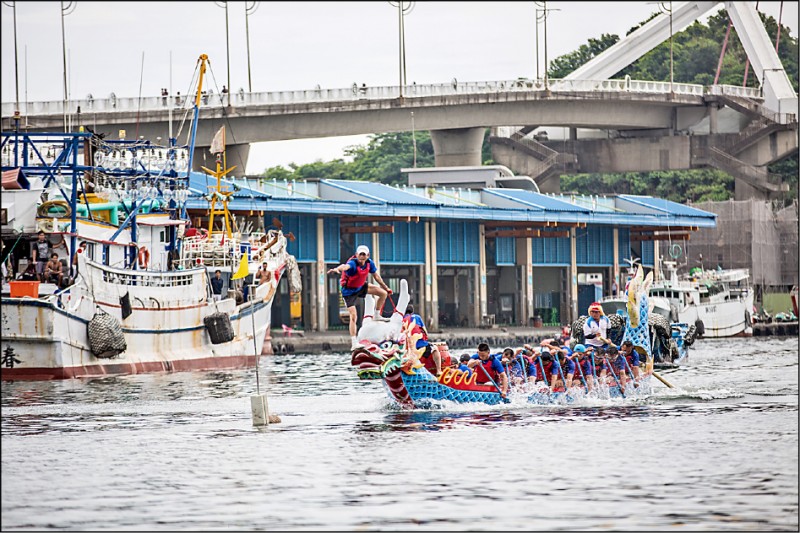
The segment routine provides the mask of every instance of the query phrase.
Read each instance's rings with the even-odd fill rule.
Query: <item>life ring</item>
[[[138,263],[139,267],[146,270],[148,268],[150,259],[150,251],[144,246],[140,246],[138,254]]]
[[[671,258],[676,260],[682,256],[682,249],[680,245],[681,244],[675,243],[671,245],[669,250],[669,254]]]
[[[66,218],[71,216],[71,208],[67,202],[63,200],[50,200],[42,203],[37,209],[37,215],[41,217],[57,217]]]

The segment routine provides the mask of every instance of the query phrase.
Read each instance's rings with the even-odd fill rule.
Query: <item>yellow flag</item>
[[[249,273],[249,264],[247,252],[245,252],[241,260],[238,268],[236,272],[231,279],[233,280],[245,278]]]

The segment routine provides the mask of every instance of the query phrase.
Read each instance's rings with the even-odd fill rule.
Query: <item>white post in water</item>
[[[256,335],[255,312],[255,293],[258,285],[254,283],[251,287],[250,293],[251,307],[251,315],[253,330],[254,351],[256,364],[257,395],[251,397],[251,410],[253,427],[268,427],[270,419],[266,393],[262,394],[260,390],[259,365],[259,360],[261,352],[261,348],[257,345]]]
[[[269,425],[269,413],[268,402],[266,394],[262,394],[258,394],[250,397],[253,426],[258,427],[265,427]],[[259,354],[255,355],[258,359]]]

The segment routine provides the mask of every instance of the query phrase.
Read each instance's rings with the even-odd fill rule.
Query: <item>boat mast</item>
[[[237,167],[235,166],[222,170],[225,166],[225,130],[224,125],[217,134],[222,136],[221,151],[216,152],[216,170],[213,171],[204,167],[201,168],[216,179],[216,186],[209,186],[212,190],[209,194],[211,207],[209,213],[209,224],[208,229],[209,235],[215,233],[214,228],[214,219],[215,215],[222,215],[223,219],[223,231],[228,238],[232,238],[232,229],[231,216],[228,207],[229,198],[236,192],[222,188],[222,178]],[[221,203],[221,208],[216,208],[217,202]],[[212,150],[214,147],[215,142],[212,142]]]

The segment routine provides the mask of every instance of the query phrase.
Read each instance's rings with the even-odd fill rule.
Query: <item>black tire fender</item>
[[[696,332],[698,337],[702,337],[705,333],[705,329],[703,321],[699,319],[698,318],[695,322]]]

